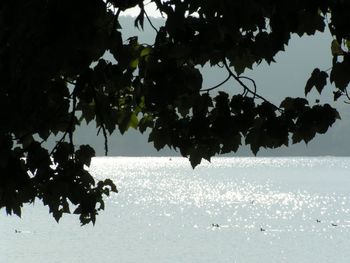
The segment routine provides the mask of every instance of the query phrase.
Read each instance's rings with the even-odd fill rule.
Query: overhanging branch
[[[257,90],[256,84],[254,80],[250,78],[242,76],[240,77],[233,73],[226,61],[226,58],[224,58],[223,61],[223,63],[225,67],[231,76],[243,87],[245,91],[251,94],[255,97],[260,99],[265,102],[270,104],[271,105],[277,110],[280,112],[284,111],[279,107],[278,107],[257,93],[256,88]],[[246,79],[251,80],[254,86],[254,91],[253,91],[244,83],[243,83],[241,79]]]

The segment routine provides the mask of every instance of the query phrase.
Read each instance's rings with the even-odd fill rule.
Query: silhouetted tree
[[[34,202],[35,198],[41,199],[58,222],[63,213],[70,213],[69,204],[73,204],[82,224],[94,222],[97,212],[104,208],[103,196],[117,190],[111,180],[96,182],[86,169],[95,153],[89,145],[74,145],[74,129],[83,122],[95,121],[97,132],[103,133],[107,153],[107,137],[118,128],[122,134],[131,127],[143,132],[150,128],[149,140],[158,150],[166,146],[173,148],[189,159],[194,168],[203,158],[209,160],[214,155],[237,151],[243,141],[249,145],[255,155],[261,147],[274,148],[303,141],[308,142],[318,133],[325,133],[340,115],[329,105],[310,105],[305,98],[285,98],[280,105],[273,105],[257,91],[255,81],[242,75],[246,69],[262,62],[272,63],[277,52],[284,50],[292,34],[311,35],[328,28],[333,37],[331,48],[333,59],[330,74],[319,69],[314,70],[305,87],[305,95],[314,87],[321,93],[328,80],[335,86],[334,99],[347,95],[347,89],[350,79],[350,2],[341,0],[308,1],[296,0],[292,1],[270,0],[261,1],[245,0],[230,1],[226,0],[151,0],[165,19],[165,25],[158,28],[154,27],[145,9],[144,1],[136,0],[24,0],[3,0],[0,6],[0,207],[20,216],[22,204]],[[154,43],[144,44],[138,42],[137,36],[126,39],[122,35],[119,20],[120,12],[135,6],[141,7],[134,25],[142,30],[144,23],[150,23],[156,32]],[[219,66],[227,70],[227,78],[214,87],[203,87],[200,67],[206,64]],[[218,89],[229,80],[236,92],[232,97]],[[46,149],[43,144],[52,134],[59,138],[54,148]],[[107,51],[113,55],[113,61],[108,61],[104,55]]]

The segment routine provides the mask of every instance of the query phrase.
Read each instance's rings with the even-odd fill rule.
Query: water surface
[[[117,185],[119,193],[110,197],[106,202],[106,210],[99,215],[95,227],[90,226],[80,227],[77,216],[65,216],[58,225],[52,217],[48,216],[48,210],[39,202],[32,206],[25,207],[22,219],[5,216],[3,210],[0,217],[0,262],[150,262],[154,263],[197,262],[349,262],[350,230],[350,158],[327,157],[315,158],[214,158],[212,163],[204,163],[192,171],[188,160],[182,158],[156,157],[106,157],[93,159],[91,171],[96,178],[112,178]]]

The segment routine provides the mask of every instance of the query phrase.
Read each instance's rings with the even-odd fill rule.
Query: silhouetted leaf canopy
[[[315,87],[320,94],[328,82],[334,84],[334,100],[347,95],[347,88],[350,81],[350,19],[350,2],[337,0],[311,1],[195,0],[151,0],[165,19],[164,25],[158,28],[153,25],[142,0],[4,0],[0,5],[0,208],[5,208],[7,213],[20,216],[23,203],[33,203],[36,198],[42,200],[57,221],[73,206],[83,225],[95,221],[98,211],[104,208],[103,196],[118,190],[111,180],[96,182],[87,169],[95,152],[91,146],[74,144],[75,129],[84,122],[96,122],[96,132],[104,135],[106,154],[108,150],[107,138],[117,129],[123,134],[132,128],[143,132],[150,130],[149,139],[157,150],[167,146],[188,157],[194,168],[203,158],[208,160],[215,155],[237,151],[242,144],[248,144],[255,155],[262,148],[274,148],[302,141],[307,143],[320,133],[325,133],[340,115],[328,105],[310,105],[305,98],[285,98],[278,107],[265,99],[254,81],[243,75],[245,71],[262,62],[273,63],[277,52],[284,51],[293,33],[302,37],[329,30],[333,37],[329,52],[333,55],[331,73],[316,68],[306,83],[305,95]],[[148,22],[157,33],[153,43],[140,43],[137,36],[126,38],[119,23],[121,12],[136,6],[141,10],[132,25],[142,30]],[[200,68],[205,65],[219,66],[227,71],[228,77],[214,87],[204,87]],[[58,141],[52,149],[45,148],[42,143],[55,135]],[[219,89],[224,83],[232,84],[232,94]]]

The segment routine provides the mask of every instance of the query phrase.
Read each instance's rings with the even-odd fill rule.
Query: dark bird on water
[[[260,229],[261,232],[265,231],[265,228],[264,230],[261,226]]]
[[[318,223],[322,222],[318,219],[316,219],[316,222]]]
[[[212,223],[212,227],[220,227],[219,224],[216,224]]]
[[[334,223],[330,224],[335,227],[335,226],[339,226],[338,225]]]

